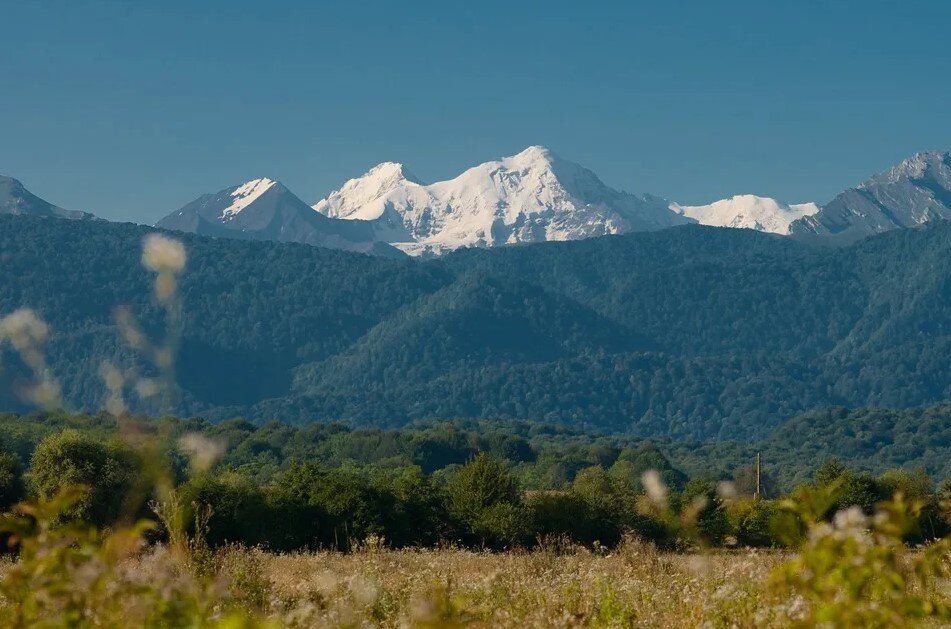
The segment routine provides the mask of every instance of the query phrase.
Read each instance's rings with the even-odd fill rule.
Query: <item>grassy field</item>
[[[749,552],[706,554],[668,554],[632,541],[607,554],[578,549],[496,553],[450,549],[393,551],[370,545],[348,554],[334,552],[280,555],[237,548],[217,552],[212,559],[214,575],[205,596],[266,623],[292,627],[344,627],[367,626],[398,627],[556,627],[591,626],[686,627],[709,626],[780,626],[792,624],[803,604],[797,597],[774,593],[769,576],[784,558],[779,553]],[[168,561],[161,546],[127,562],[116,577],[143,584],[167,583],[168,592],[182,586],[171,581]],[[137,596],[126,597],[127,610],[115,609],[112,618],[138,618]],[[214,609],[205,618],[215,619]]]
[[[678,627],[787,624],[796,615],[797,601],[774,596],[768,590],[769,573],[781,560],[777,554],[751,553],[704,555],[665,554],[633,542],[605,555],[579,550],[562,553],[550,551],[493,554],[454,550],[418,551],[391,551],[367,549],[353,554],[260,555],[257,560],[263,577],[265,613],[288,624],[311,625],[453,626],[463,624],[488,627],[631,626]]]

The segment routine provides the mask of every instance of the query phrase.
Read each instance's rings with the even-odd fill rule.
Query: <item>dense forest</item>
[[[947,365],[951,356],[951,225],[939,221],[921,228],[887,233],[843,249],[816,249],[770,234],[695,226],[582,241],[457,252],[435,261],[388,260],[301,245],[227,240],[181,235],[189,258],[180,284],[184,337],[175,367],[180,394],[171,406],[159,407],[129,398],[132,411],[266,422],[340,421],[352,425],[392,427],[427,419],[512,419],[658,439],[709,441],[763,439],[789,418],[832,407],[918,407],[951,399]],[[0,316],[23,306],[35,309],[53,329],[46,357],[70,409],[90,411],[101,409],[107,394],[100,371],[104,358],[131,369],[147,370],[116,333],[115,306],[128,306],[149,336],[160,337],[166,322],[150,291],[150,276],[140,263],[142,237],[151,230],[143,226],[2,216],[0,224]],[[0,402],[8,410],[25,410],[12,394],[23,374],[14,351],[1,349]]]

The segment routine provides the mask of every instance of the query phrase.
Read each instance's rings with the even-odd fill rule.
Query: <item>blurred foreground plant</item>
[[[33,380],[31,384],[22,387],[18,394],[25,401],[44,408],[55,408],[61,405],[59,384],[52,374],[45,357],[45,350],[50,334],[48,325],[37,313],[28,308],[21,308],[0,319],[0,347],[5,342],[9,343],[25,365],[32,372]]]
[[[227,584],[222,585],[217,578],[196,576],[190,568],[189,555],[170,551],[164,546],[148,546],[146,536],[155,529],[154,523],[145,520],[107,532],[66,516],[83,497],[86,489],[71,486],[49,500],[20,504],[10,513],[0,516],[0,529],[17,552],[17,558],[0,570],[0,627],[62,626],[67,627],[117,627],[140,626],[191,627],[270,627],[231,596]]]
[[[803,626],[904,626],[915,620],[928,618],[949,621],[951,616],[946,580],[951,574],[951,539],[946,538],[933,542],[922,549],[911,549],[903,541],[904,536],[914,526],[922,506],[918,501],[906,501],[899,492],[889,501],[880,503],[874,517],[867,517],[860,508],[855,506],[839,511],[829,523],[822,518],[830,506],[836,502],[838,487],[834,484],[824,487],[802,488],[779,505],[785,513],[786,536],[791,541],[800,540],[799,554],[775,571],[772,584],[779,591],[800,597],[806,605],[800,621]]]

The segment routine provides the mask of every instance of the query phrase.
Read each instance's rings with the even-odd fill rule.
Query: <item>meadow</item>
[[[221,555],[221,572],[226,576],[224,594],[251,612],[282,626],[491,627],[639,626],[644,627],[761,626],[787,625],[804,618],[801,597],[780,595],[771,589],[770,573],[784,559],[780,553],[759,551],[692,555],[663,553],[633,540],[611,552],[600,553],[578,548],[497,553],[450,549],[394,551],[368,546],[349,554],[327,552],[303,554],[275,555],[253,550],[231,549]],[[150,556],[136,561],[136,572],[148,574]]]

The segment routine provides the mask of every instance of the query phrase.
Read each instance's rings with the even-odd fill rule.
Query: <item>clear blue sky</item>
[[[0,172],[22,179],[33,192],[64,207],[89,210],[106,218],[151,222],[199,195],[260,176],[279,178],[309,203],[381,160],[401,161],[424,180],[444,179],[471,165],[541,143],[595,171],[611,186],[694,204],[748,191],[790,201],[821,200],[920,149],[951,149],[951,1],[933,1],[579,2],[362,2],[196,1],[132,2],[0,0]]]

